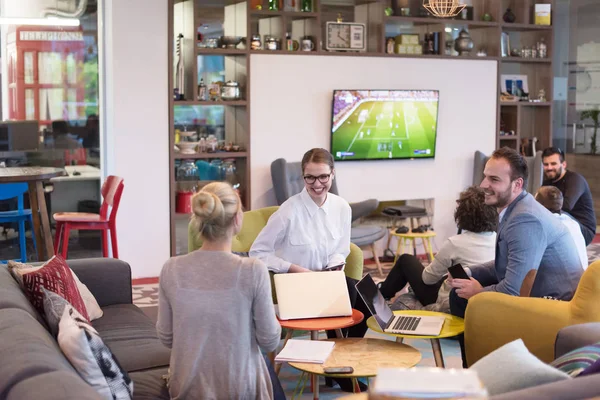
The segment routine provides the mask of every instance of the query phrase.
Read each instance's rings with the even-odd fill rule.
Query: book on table
[[[305,340],[289,339],[285,346],[275,358],[275,362],[298,362],[323,364],[333,350],[335,342],[331,341]]]
[[[475,371],[466,369],[452,369],[420,367],[406,369],[396,368],[380,368],[374,383],[371,388],[370,399],[397,398],[426,399],[444,399],[459,398],[478,399],[487,398],[487,393]]]

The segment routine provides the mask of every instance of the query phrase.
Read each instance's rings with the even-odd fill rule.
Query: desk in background
[[[89,165],[83,165],[79,166],[64,166],[68,175],[53,178],[50,180],[54,187],[51,197],[51,214],[58,212],[77,212],[79,202],[86,200],[92,200],[101,203],[100,169]]]

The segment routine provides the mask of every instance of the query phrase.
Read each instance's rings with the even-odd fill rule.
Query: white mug
[[[313,39],[302,39],[301,44],[301,50],[304,51],[311,51],[313,50],[315,46],[312,40]]]

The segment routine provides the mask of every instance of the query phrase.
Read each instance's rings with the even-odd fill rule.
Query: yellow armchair
[[[270,217],[279,207],[273,206],[245,212],[241,230],[233,239],[232,250],[238,252],[248,252],[257,236],[265,225]],[[350,253],[346,260],[345,274],[349,277],[358,280],[362,278],[364,260],[362,250],[351,242],[350,247]],[[188,226],[188,251],[191,252],[201,247],[202,242],[197,232],[194,232],[190,223]],[[273,295],[274,303],[278,303],[277,302],[274,290]]]
[[[558,331],[564,327],[587,322],[600,322],[600,260],[591,264],[582,276],[572,301],[561,301],[527,297],[519,297],[496,293],[481,293],[470,299],[465,316],[465,342],[467,362],[470,365],[505,344],[521,337],[530,352],[545,362],[554,361],[554,345]]]

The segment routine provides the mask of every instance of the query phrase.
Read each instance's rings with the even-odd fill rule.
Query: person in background
[[[74,138],[69,135],[69,126],[67,121],[62,120],[52,121],[52,132],[54,141],[53,148],[58,149],[78,149],[83,147],[80,141]]]
[[[473,265],[477,265],[495,259],[495,252],[496,232],[498,221],[498,214],[494,207],[485,204],[485,197],[483,189],[472,185],[460,194],[455,211],[454,217],[458,227],[463,233],[448,238],[444,243],[429,266],[424,267],[414,255],[404,254],[400,256],[385,280],[379,286],[381,292],[385,299],[390,299],[408,283],[418,302],[414,308],[423,308],[428,310],[449,313],[450,309],[448,297],[451,287],[446,280],[449,267],[459,264],[466,268]]]
[[[562,210],[568,213],[578,221],[581,230],[584,237],[586,246],[590,244],[595,237],[597,224],[593,201],[589,185],[583,176],[573,171],[567,170],[567,164],[563,151],[556,147],[552,147],[545,149],[542,153],[542,157],[544,173],[544,177],[543,186],[555,186],[562,192],[564,200]]]
[[[543,186],[536,192],[535,199],[547,209],[559,220],[565,225],[571,234],[578,252],[583,270],[587,269],[589,262],[587,254],[585,240],[581,231],[579,223],[567,213],[561,211],[563,206],[563,196],[561,191],[555,186]]]
[[[157,333],[164,345],[172,349],[168,384],[171,399],[284,399],[285,395],[273,370],[261,353],[261,349],[266,352],[274,351],[280,342],[281,328],[277,320],[272,302],[270,280],[266,266],[259,260],[231,254],[232,237],[239,232],[242,224],[243,215],[240,198],[228,183],[216,182],[207,185],[192,198],[193,213],[191,223],[204,241],[201,248],[186,255],[171,258],[165,264],[160,275]]]
[[[323,270],[344,263],[350,251],[351,209],[347,201],[329,191],[335,176],[334,161],[330,152],[321,148],[313,148],[304,154],[301,164],[304,182],[304,187],[302,191],[286,200],[270,218],[255,240],[249,252],[250,256],[262,260],[273,273],[299,273]],[[363,313],[368,313],[368,309],[362,300],[358,298],[355,286],[356,280],[346,277],[351,305]],[[363,337],[367,329],[366,324],[367,314],[363,322],[348,329],[348,337]],[[353,386],[350,379],[335,379],[343,391],[352,392]],[[362,392],[368,388],[359,381]],[[328,331],[328,337],[335,337],[334,332]]]

